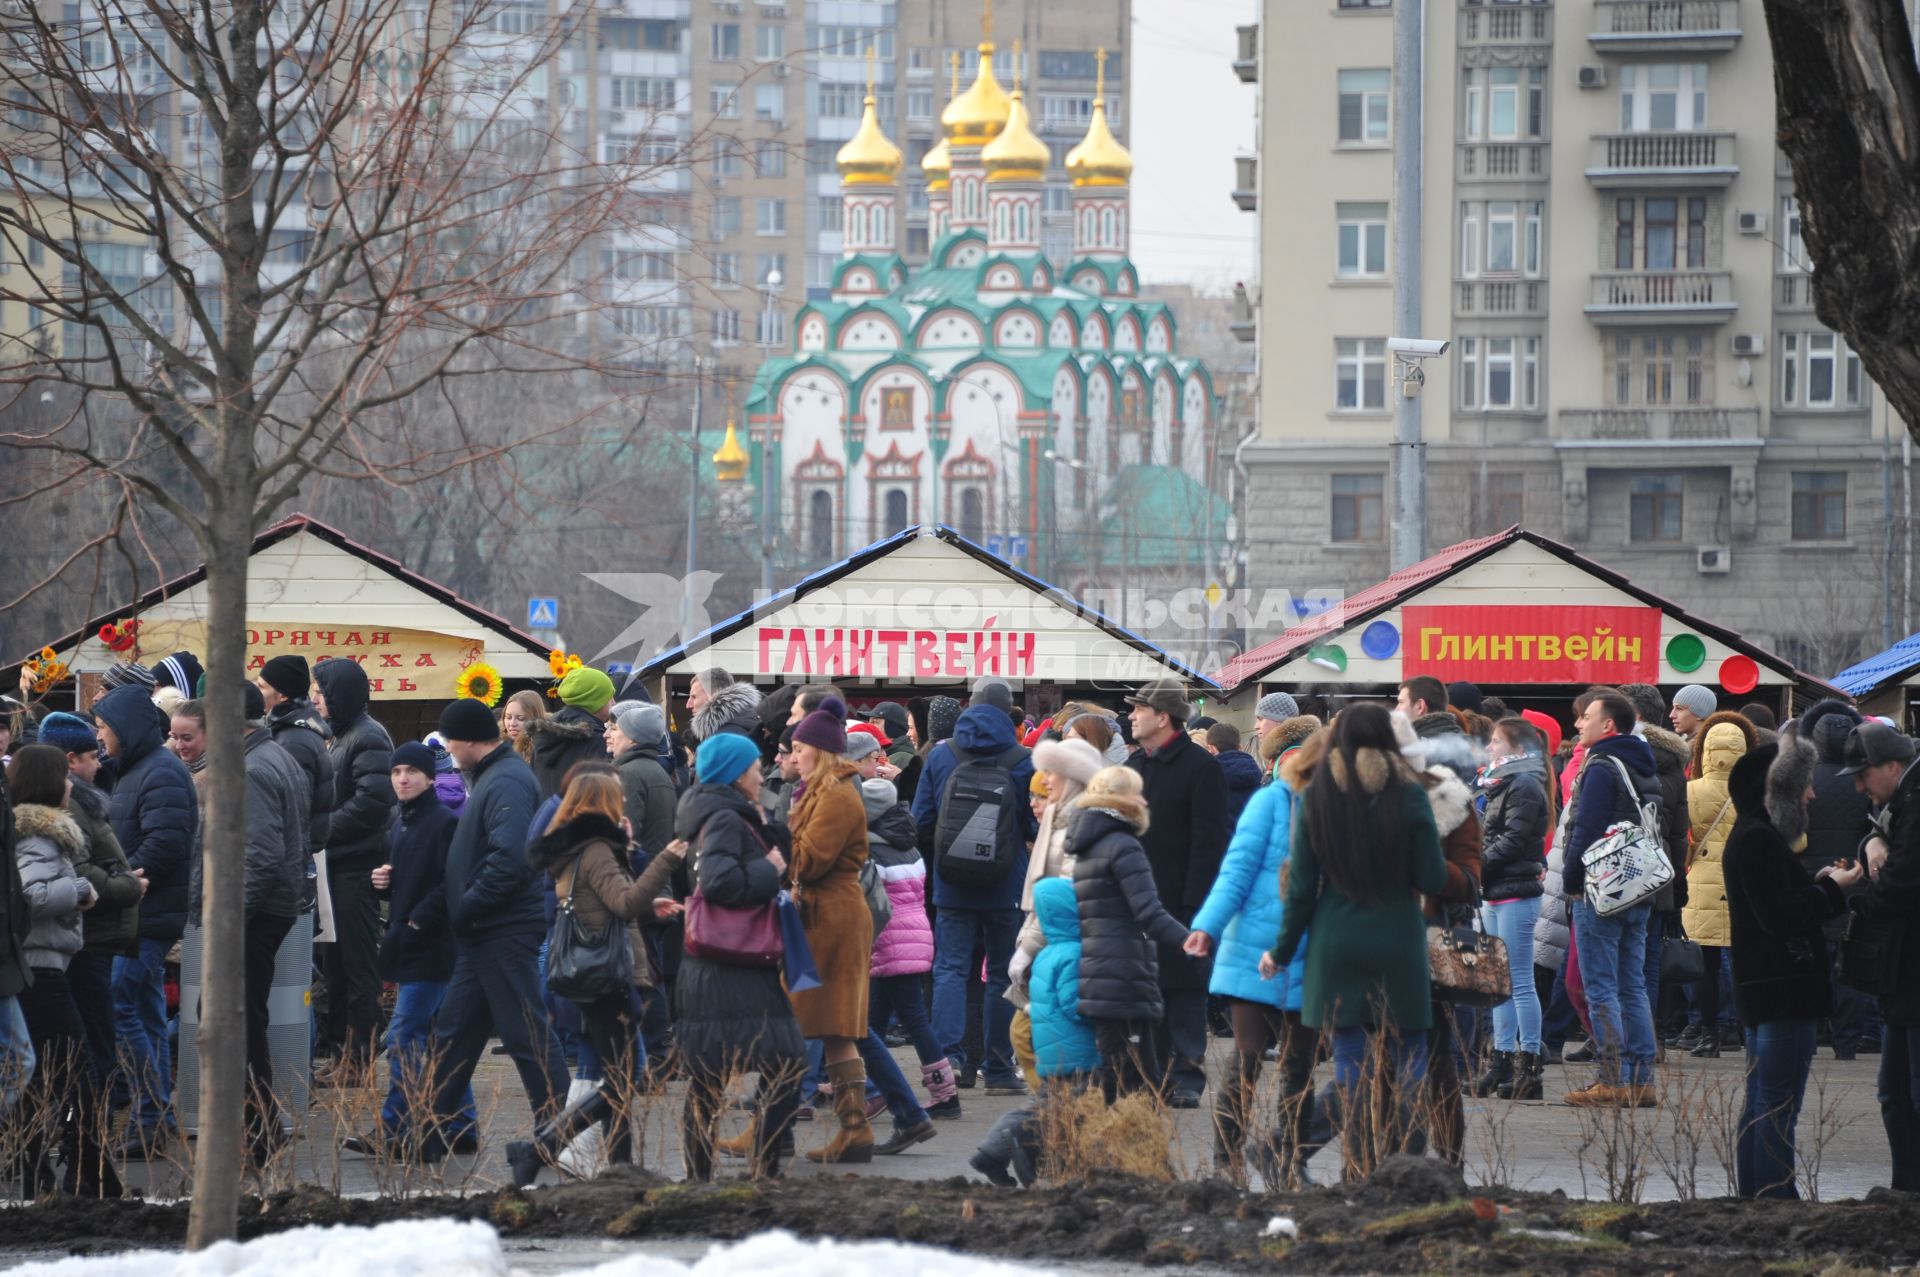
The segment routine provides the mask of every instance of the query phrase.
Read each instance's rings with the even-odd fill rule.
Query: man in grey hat
[[[1285,720],[1300,715],[1296,699],[1284,691],[1273,691],[1261,697],[1255,707],[1255,730],[1259,741],[1264,741],[1277,731]],[[1248,752],[1258,754],[1258,746]]]
[[[1127,764],[1141,776],[1150,819],[1140,840],[1148,858],[1162,905],[1185,925],[1202,906],[1218,872],[1229,836],[1224,774],[1216,757],[1190,739],[1184,728],[1193,708],[1183,685],[1175,678],[1154,679],[1128,698],[1135,749]],[[1164,1010],[1154,1035],[1155,1054],[1168,1071],[1167,1103],[1176,1108],[1198,1108],[1205,1085],[1207,1002],[1210,961],[1187,956],[1179,947],[1160,947],[1159,974]]]
[[[1704,723],[1717,709],[1717,698],[1712,690],[1700,684],[1689,684],[1677,691],[1673,698],[1670,719],[1675,729],[1691,743],[1697,742]]]

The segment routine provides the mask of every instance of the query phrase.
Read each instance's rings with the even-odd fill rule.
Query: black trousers
[[[434,1018],[432,1053],[436,1062],[434,1114],[441,1130],[457,1129],[474,1069],[491,1038],[497,1034],[518,1072],[537,1124],[553,1115],[568,1086],[568,1073],[558,1040],[545,1014],[538,964],[539,934],[523,932],[457,944],[455,966],[445,998]]]
[[[381,939],[378,896],[371,884],[371,869],[335,869],[329,865],[328,877],[336,940],[325,949],[324,970],[329,996],[326,1036],[340,1045],[342,1063],[359,1068],[368,1067],[378,1050],[381,982],[378,967],[378,952]]]
[[[1206,1088],[1205,1062],[1207,1053],[1208,995],[1204,989],[1168,989],[1162,986],[1163,1009],[1162,1018],[1151,1026],[1156,1060],[1165,1070],[1165,1082],[1169,1090],[1199,1096]]]
[[[98,1080],[105,1084],[117,1066],[117,1040],[111,984],[114,954],[84,950],[72,957],[67,974],[68,982],[82,1022],[90,1062]]]
[[[120,1180],[106,1148],[107,1115],[103,1104],[104,1092],[89,1055],[84,1024],[65,970],[38,966],[32,970],[33,983],[17,996],[37,1058],[36,1071],[21,1103],[22,1128],[28,1134],[19,1160],[24,1172],[23,1189],[30,1198],[54,1188],[54,1154],[57,1147],[66,1164],[62,1190],[84,1196],[120,1196]]]
[[[1097,1019],[1093,1021],[1096,1049],[1101,1058],[1100,1081],[1107,1102],[1111,1105],[1119,1096],[1156,1088],[1162,1076],[1161,1060],[1155,1044],[1155,1023],[1150,1021]],[[1199,1000],[1203,1027],[1205,1012],[1205,995],[1201,994]]]
[[[244,1017],[248,1077],[247,1126],[250,1144],[258,1153],[279,1139],[280,1109],[273,1092],[273,1069],[269,1043],[270,999],[278,951],[295,922],[293,916],[256,913],[247,914],[244,926],[245,962]]]
[[[574,1002],[593,1050],[600,1059],[603,1071],[602,1090],[613,1102],[614,1113],[607,1123],[607,1152],[609,1163],[632,1162],[633,1142],[629,1111],[637,1099],[640,1083],[639,1052],[636,1048],[638,1023],[635,1011],[636,990],[633,995]]]

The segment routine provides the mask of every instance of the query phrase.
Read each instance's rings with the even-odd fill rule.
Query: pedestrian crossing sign
[[[528,600],[528,628],[534,630],[550,630],[558,628],[558,599],[553,597],[535,597]]]

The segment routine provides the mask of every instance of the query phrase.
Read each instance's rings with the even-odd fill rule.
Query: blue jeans
[[[1579,961],[1594,1030],[1599,1043],[1603,1082],[1643,1085],[1652,1082],[1656,1043],[1643,974],[1650,904],[1639,904],[1607,917],[1600,917],[1583,898],[1573,904]]]
[[[987,954],[984,1027],[986,1057],[982,1069],[988,1086],[1011,1085],[1018,1081],[1010,1037],[1014,1006],[1004,998],[1009,984],[1008,969],[1024,916],[1019,908],[984,910],[943,907],[938,910],[933,973],[933,1029],[947,1059],[958,1069],[965,1056],[967,969],[977,942]]]
[[[918,1102],[912,1088],[878,1034],[870,1029],[865,1037],[856,1041],[856,1046],[864,1064],[869,1080],[885,1098],[897,1127],[911,1127],[929,1119],[928,1115]]]
[[[1764,1022],[1745,1031],[1747,1061],[1745,1103],[1737,1144],[1736,1178],[1739,1197],[1796,1199],[1795,1131],[1817,1042],[1817,1019],[1785,1019]]]
[[[136,956],[116,957],[113,964],[112,992],[121,1066],[127,1078],[134,1126],[142,1133],[150,1136],[164,1125],[174,1126],[170,1110],[173,1086],[164,985],[164,959],[173,941],[141,937]]]
[[[1542,1050],[1542,1012],[1533,973],[1533,932],[1542,902],[1537,898],[1513,900],[1483,906],[1481,923],[1486,932],[1499,938],[1505,944],[1512,980],[1513,997],[1491,1009],[1496,1051],[1507,1053],[1519,1050],[1538,1055]]]
[[[0,1116],[7,1115],[18,1101],[34,1071],[36,1060],[28,1027],[16,996],[0,997]]]
[[[922,978],[919,974],[871,977],[869,990],[870,1026],[877,1032],[882,1032],[890,1020],[897,1023],[902,1034],[908,1038],[922,1066],[940,1063],[944,1057],[927,1015]]]
[[[444,999],[447,987],[444,982],[422,981],[399,983],[385,1041],[390,1068],[391,1086],[382,1110],[383,1125],[391,1138],[404,1138],[409,1128],[410,1103],[418,1103],[424,1110],[431,1102],[431,1078],[427,1050],[431,1036],[432,1018]],[[449,1133],[454,1138],[474,1128],[478,1119],[470,1084],[461,1110]]]
[[[1878,1079],[1878,1097],[1890,1147],[1892,1171],[1891,1187],[1901,1192],[1920,1193],[1920,1028],[1882,1024],[1882,1054]]]

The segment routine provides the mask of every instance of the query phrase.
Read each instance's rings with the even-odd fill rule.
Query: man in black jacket
[[[1140,774],[1151,820],[1141,838],[1162,902],[1173,917],[1187,925],[1205,901],[1219,870],[1228,840],[1225,781],[1219,762],[1186,734],[1185,724],[1192,708],[1178,679],[1155,679],[1128,698],[1135,747],[1127,765]],[[1162,945],[1158,957],[1163,1009],[1155,1028],[1156,1055],[1169,1065],[1168,1103],[1177,1108],[1198,1108],[1205,1083],[1207,1000],[1210,960],[1189,958],[1179,947]]]
[[[529,830],[539,798],[532,771],[501,738],[494,716],[476,700],[454,700],[441,715],[438,732],[469,783],[469,797],[455,828],[445,864],[445,902],[455,945],[455,961],[445,998],[435,1016],[431,1052],[435,1063],[433,1129],[420,1150],[425,1160],[438,1160],[458,1133],[474,1068],[489,1039],[497,1034],[515,1064],[537,1123],[545,1130],[558,1114],[556,1100],[568,1091],[568,1070],[544,1010],[537,956],[546,927],[543,884],[525,854]]]
[[[306,658],[296,655],[280,655],[266,661],[256,682],[267,708],[267,724],[275,742],[292,755],[307,776],[310,796],[307,824],[308,875],[313,874],[312,859],[327,847],[330,817],[335,801],[334,769],[329,747],[330,732],[323,717],[308,698],[312,680]]]
[[[0,1119],[9,1113],[34,1070],[35,1058],[31,1040],[17,997],[32,980],[22,949],[32,925],[15,856],[12,807],[5,786],[0,784],[0,862],[0,924]]]
[[[1891,1187],[1898,1191],[1920,1194],[1920,767],[1915,767],[1915,742],[1887,725],[1868,721],[1854,728],[1847,740],[1845,770],[1883,813],[1884,836],[1871,836],[1862,848],[1872,880],[1865,894],[1851,902],[1854,912],[1890,927],[1891,968],[1885,971],[1880,1002],[1883,1024],[1878,1094],[1891,1152]]]
[[[1660,1020],[1660,954],[1666,937],[1680,935],[1679,910],[1685,905],[1687,849],[1690,831],[1686,772],[1692,755],[1689,740],[1658,725],[1667,717],[1667,707],[1657,688],[1646,683],[1622,685],[1620,692],[1633,705],[1638,719],[1634,733],[1644,739],[1653,753],[1660,790],[1660,826],[1663,848],[1674,871],[1673,881],[1656,895],[1649,921],[1645,970],[1649,1004],[1658,1027]],[[1666,1045],[1691,1050],[1700,1042],[1687,1040],[1693,1029],[1675,1035]]]
[[[365,670],[355,661],[337,658],[324,661],[314,668],[315,703],[333,732],[334,797],[326,844],[327,874],[334,924],[334,942],[326,948],[323,968],[328,991],[327,1017],[321,1031],[339,1048],[335,1071],[315,1075],[316,1086],[356,1080],[370,1066],[377,1047],[380,987],[377,959],[380,938],[378,902],[370,873],[386,861],[388,829],[396,803],[389,775],[392,741],[386,729],[367,712],[371,689]]]
[[[1836,699],[1817,703],[1801,717],[1801,737],[1811,743],[1817,754],[1812,783],[1814,797],[1808,808],[1804,861],[1810,871],[1857,857],[1862,840],[1871,832],[1872,803],[1844,770],[1846,738],[1862,720],[1857,710]],[[1830,1022],[1832,1047],[1836,1059],[1853,1059],[1866,1039],[1879,1045],[1873,1000],[1865,994],[1835,981]],[[1830,952],[1835,952],[1845,927],[1845,916],[1830,920],[1823,931]],[[1864,894],[1864,885],[1848,894]]]

